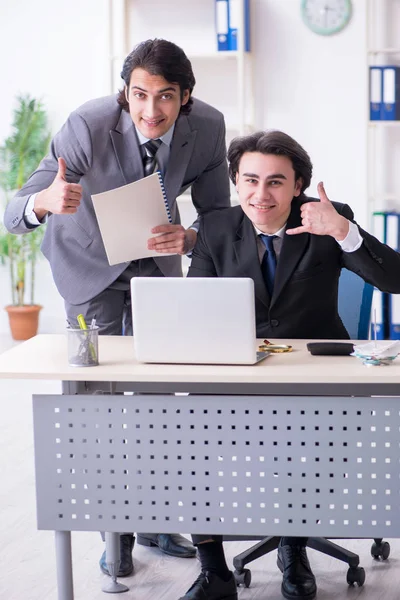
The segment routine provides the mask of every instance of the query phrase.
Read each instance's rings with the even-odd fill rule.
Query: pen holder
[[[98,357],[98,338],[99,328],[96,326],[89,329],[81,329],[67,328],[68,342],[68,361],[70,366],[79,367],[97,366],[99,364]]]

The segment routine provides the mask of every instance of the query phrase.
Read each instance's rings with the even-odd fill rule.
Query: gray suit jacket
[[[75,215],[50,215],[42,248],[44,254],[50,263],[55,282],[60,293],[69,303],[78,304],[88,301],[109,286],[125,269],[129,263],[109,266],[90,196],[136,181],[144,176],[141,152],[130,114],[120,108],[114,95],[87,102],[73,113],[52,141],[50,151],[23,187],[7,206],[4,219],[5,226],[12,233],[25,233],[33,229],[24,221],[24,210],[30,195],[46,188],[51,184],[58,170],[57,157],[63,157],[67,165],[67,181],[82,184],[83,195],[80,207]],[[225,208],[230,205],[230,197],[226,155],[224,119],[222,113],[195,98],[191,112],[186,116],[180,115],[176,121],[167,170],[164,181],[173,223],[181,223],[175,198],[192,185],[192,201],[200,217],[212,210]],[[154,259],[164,276],[182,276],[181,256],[161,256]],[[136,224],[132,223],[132,236]]]

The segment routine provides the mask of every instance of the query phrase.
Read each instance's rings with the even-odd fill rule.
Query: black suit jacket
[[[338,313],[338,282],[341,270],[344,267],[358,274],[365,280],[382,290],[393,293],[400,293],[400,254],[383,244],[359,227],[363,242],[357,252],[344,253],[335,239],[329,236],[320,236],[306,233],[293,236],[284,236],[278,261],[272,298],[270,298],[263,280],[257,246],[256,235],[253,225],[238,205],[204,217],[201,226],[188,277],[248,277],[253,279],[255,285],[256,323],[258,337],[277,338],[340,339],[349,337]],[[302,195],[293,199],[291,211],[287,224],[288,229],[301,225],[300,210],[302,202],[319,201]],[[347,204],[333,203],[336,210],[347,219],[353,221],[353,213]]]

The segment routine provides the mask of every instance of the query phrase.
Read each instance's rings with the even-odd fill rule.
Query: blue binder
[[[389,313],[390,317],[389,330],[389,335],[390,339],[396,340],[400,339],[400,294],[390,294],[389,305]]]
[[[375,289],[373,295],[373,300],[371,318],[371,338],[374,339],[374,328],[373,324],[374,318],[374,310],[376,311],[377,319],[377,339],[389,339],[391,335],[391,301],[390,294]],[[397,214],[386,211],[377,211],[373,213],[373,235],[380,241],[386,244],[390,243],[394,245],[398,242],[398,231],[395,230],[399,223]]]
[[[389,294],[388,306],[389,318],[389,338],[395,340],[400,339],[400,295],[394,294]],[[400,247],[400,214],[396,212],[388,212],[386,215],[386,242],[388,246],[398,251]]]
[[[239,19],[241,4],[242,2],[244,6],[244,51],[250,51],[250,6],[249,4],[250,0],[228,0],[228,24],[229,22],[228,31],[228,49],[231,51],[237,51],[238,47],[238,39],[237,41],[238,33]]]
[[[385,243],[392,248],[397,251],[400,249],[400,213],[394,212],[387,212],[385,216],[386,216],[386,230]]]
[[[387,233],[387,216],[386,212],[382,211],[374,211],[373,214],[373,234],[381,243],[386,243]]]
[[[382,103],[383,81],[383,68],[379,66],[371,66],[369,69],[369,86],[370,108],[370,120],[373,121],[382,119]]]
[[[379,289],[374,289],[373,294],[372,304],[371,319],[371,339],[375,339],[381,340],[385,339],[384,314],[384,295]],[[375,316],[376,318],[376,334],[375,331]]]
[[[382,107],[381,116],[381,120],[400,120],[400,67],[396,66],[384,66],[383,71]]]
[[[228,37],[229,33],[228,20],[228,0],[216,0],[215,8],[216,10],[215,16],[216,22],[217,46],[217,51],[227,51],[229,48],[229,42]]]

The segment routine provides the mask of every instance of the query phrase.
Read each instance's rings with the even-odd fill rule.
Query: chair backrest
[[[368,339],[371,314],[371,310],[373,290],[373,286],[354,273],[344,268],[339,279],[338,308],[339,314],[349,334],[351,339]]]

